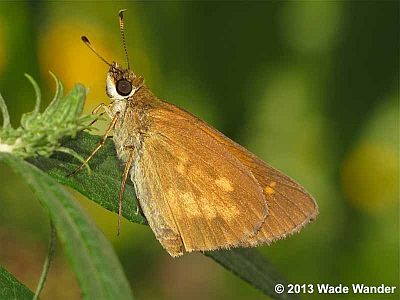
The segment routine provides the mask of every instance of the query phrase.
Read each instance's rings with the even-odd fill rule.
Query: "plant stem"
[[[56,246],[56,230],[54,226],[52,221],[50,221],[50,238],[48,247],[48,251],[46,259],[44,263],[42,273],[38,284],[36,290],[33,300],[37,300],[38,299],[41,292],[44,287],[53,257],[55,252]]]

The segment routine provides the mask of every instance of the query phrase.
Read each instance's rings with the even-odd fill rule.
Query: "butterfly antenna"
[[[127,68],[130,69],[129,59],[128,54],[126,43],[124,28],[124,24],[123,13],[128,9],[123,9],[119,11],[119,19],[120,29],[123,45],[124,50],[125,54],[125,56],[127,64]]]
[[[86,36],[82,36],[81,38],[82,40],[89,49],[99,58],[105,63],[111,67],[113,66],[108,62],[94,49],[89,40]]]

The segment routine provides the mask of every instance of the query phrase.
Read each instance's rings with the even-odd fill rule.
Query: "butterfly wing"
[[[318,214],[318,207],[316,202],[310,194],[305,189],[292,179],[264,162],[256,156],[240,145],[226,137],[215,129],[210,128],[206,132],[214,139],[224,146],[227,150],[241,161],[251,172],[255,177],[262,188],[267,201],[268,209],[268,215],[262,227],[252,238],[242,241],[241,246],[255,246],[262,243],[270,244],[273,241],[284,238],[289,234],[297,232],[311,221],[315,219]]]
[[[181,255],[183,251],[210,250],[240,246],[254,246],[261,243],[268,243],[296,230],[316,215],[316,202],[296,183],[278,171],[270,167],[248,151],[191,114],[167,103],[161,103],[159,107],[149,111],[150,127],[144,140],[142,152],[132,174],[141,206],[156,236],[169,253],[175,256]]]
[[[302,187],[292,179],[267,164],[241,146],[230,140],[218,140],[222,143],[247,167],[249,168],[261,187],[263,187],[264,194],[266,198],[268,207],[268,215],[259,231],[251,238],[241,242],[241,246],[255,246],[262,243],[270,244],[273,241],[284,238],[288,235],[297,232],[311,221],[315,219],[318,214],[318,208],[317,204],[311,195]]]
[[[161,244],[173,255],[178,255],[182,252],[173,250],[180,248],[171,245],[171,240],[176,240],[188,252],[198,250],[210,250],[235,246],[254,235],[261,227],[267,215],[267,208],[265,196],[256,179],[246,167],[233,155],[211,137],[200,130],[194,123],[196,119],[182,111],[170,111],[176,107],[166,104],[161,107],[150,111],[150,127],[144,140],[139,160],[132,175],[136,186],[141,207],[150,225]],[[165,240],[164,234],[167,229],[174,234]]]

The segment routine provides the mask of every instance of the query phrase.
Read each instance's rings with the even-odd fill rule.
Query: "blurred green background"
[[[1,2],[0,7],[0,90],[9,108],[13,124],[17,126],[21,114],[34,107],[34,92],[22,73],[29,73],[39,81],[45,99],[49,101],[55,87],[47,70],[53,71],[69,89],[77,81],[90,88],[86,109],[88,113],[100,102],[107,102],[104,85],[107,67],[85,47],[79,37],[85,33],[105,59],[124,62],[117,15],[118,9],[127,8],[125,23],[128,48],[134,70],[145,77],[147,83],[156,95],[188,110],[210,123],[269,163],[302,183],[316,199],[320,207],[320,216],[300,233],[273,245],[258,248],[293,283],[354,283],[399,285],[399,154],[398,149],[399,85],[399,5],[397,1],[371,2],[224,2],[148,2],[144,3],[80,2],[38,2]],[[200,254],[189,254],[180,259],[171,259],[157,242],[149,228],[124,222],[121,237],[116,236],[117,216],[74,193],[113,244],[138,299],[265,299],[265,296]],[[0,165],[0,263],[34,291],[46,252],[48,234],[48,218],[28,188],[6,166]],[[80,299],[79,288],[60,247],[42,299]],[[397,295],[342,295],[339,299],[398,299]],[[304,295],[303,299],[324,299],[322,295]]]

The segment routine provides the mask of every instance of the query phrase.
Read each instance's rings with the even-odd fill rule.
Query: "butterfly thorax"
[[[123,161],[127,160],[130,152],[134,150],[136,155],[140,156],[144,141],[148,132],[151,121],[149,114],[150,110],[155,108],[160,101],[156,98],[146,86],[143,86],[127,99],[121,100],[115,100],[111,105],[111,111],[113,115],[119,114],[113,132],[113,139],[115,144],[118,157]]]
[[[148,131],[150,121],[148,111],[156,106],[160,102],[144,84],[144,78],[135,74],[130,68],[124,68],[119,64],[113,61],[107,74],[106,83],[106,92],[108,96],[112,101],[109,107],[109,114],[112,119],[116,118],[116,122],[114,126],[113,134],[113,138],[116,148],[118,157],[125,162],[126,162],[133,149],[135,151],[135,155],[140,153],[145,136]]]

